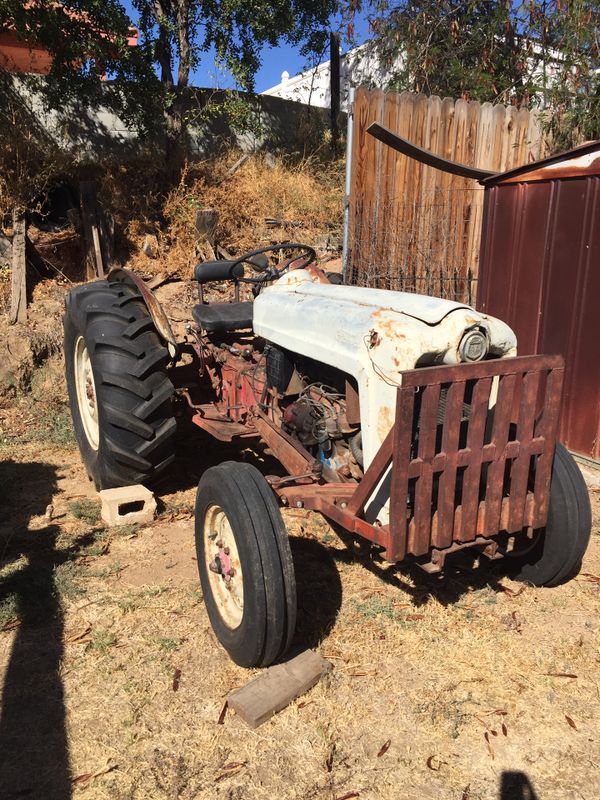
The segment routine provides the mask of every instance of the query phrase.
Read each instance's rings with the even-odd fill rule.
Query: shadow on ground
[[[504,771],[501,775],[500,789],[499,794],[499,800],[538,800],[538,796],[535,791],[529,779],[525,773],[518,771]]]
[[[342,586],[332,551],[315,540],[292,537],[290,541],[296,576],[298,606],[296,631],[294,641],[298,645],[302,644],[310,648],[317,647],[328,634],[335,623],[342,601]]]
[[[299,624],[310,617],[314,618],[313,632],[306,624],[306,643],[314,647],[326,634],[336,617],[341,605],[341,585],[335,562],[349,563],[358,560],[368,570],[409,597],[415,606],[425,605],[432,597],[445,606],[454,604],[472,591],[487,588],[497,592],[504,591],[499,579],[503,576],[482,558],[478,567],[473,564],[474,554],[467,551],[448,556],[444,571],[439,575],[429,575],[416,565],[409,562],[394,566],[383,563],[365,540],[357,540],[333,523],[332,527],[346,546],[346,550],[327,547],[313,540],[292,540],[299,592]],[[206,469],[224,461],[241,461],[252,464],[264,475],[286,475],[281,464],[269,454],[256,438],[227,443],[218,441],[195,426],[185,415],[178,422],[178,453],[173,469],[160,485],[160,493],[166,493],[186,490],[195,487]],[[304,563],[313,562],[303,575]]]
[[[230,442],[220,442],[194,424],[186,411],[178,420],[177,443],[177,453],[175,461],[157,487],[157,492],[161,495],[187,490],[196,487],[203,473],[209,468],[225,461],[239,461],[252,464],[264,475],[286,475],[280,463],[267,453],[256,437]]]
[[[56,472],[53,466],[41,463],[18,463],[6,461],[0,464],[0,485],[3,489],[0,517],[0,631],[7,637],[12,629],[16,631],[4,679],[0,709],[0,787],[3,800],[28,797],[50,800],[66,800],[71,797],[71,776],[61,669],[64,647],[64,621],[59,589],[56,584],[56,568],[74,557],[82,546],[89,544],[88,537],[82,537],[66,550],[57,549],[58,527],[52,524],[30,531],[27,526],[31,518],[44,515],[56,491]]]

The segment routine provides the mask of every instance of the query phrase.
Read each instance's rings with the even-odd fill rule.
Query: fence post
[[[339,135],[340,91],[340,35],[336,32],[330,32],[330,118],[333,156],[337,160],[339,153]]]
[[[352,174],[353,128],[354,104],[354,100],[355,92],[354,88],[350,88],[348,94],[347,130],[346,151],[345,178],[344,210],[343,225],[342,266],[343,283],[348,283],[348,255],[349,233],[349,209]]]
[[[24,215],[15,209],[13,213],[12,265],[11,276],[11,289],[10,324],[27,322],[26,271],[26,220]]]
[[[85,255],[86,278],[90,280],[98,277],[103,278],[105,273],[104,269],[101,239],[101,233],[95,185],[94,181],[81,181],[80,186],[80,204],[86,250]]]

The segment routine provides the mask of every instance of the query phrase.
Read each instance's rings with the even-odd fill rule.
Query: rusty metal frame
[[[385,126],[377,122],[372,122],[365,132],[393,149],[426,165],[451,174],[480,181],[496,177],[497,173],[488,170],[480,169],[446,159],[420,147],[395,133]]]
[[[564,364],[562,356],[526,356],[403,371],[397,394],[395,422],[360,482],[319,483],[322,467],[307,450],[266,413],[258,403],[254,384],[250,402],[243,386],[255,383],[259,360],[252,369],[229,355],[220,365],[231,369],[235,378],[229,381],[232,393],[216,403],[194,406],[194,422],[217,438],[227,441],[244,436],[259,436],[287,471],[288,477],[266,477],[282,503],[316,510],[347,530],[366,539],[382,549],[384,559],[393,564],[409,557],[431,572],[442,568],[446,554],[469,547],[479,548],[489,559],[500,556],[494,537],[503,531],[510,535],[541,528],[546,524],[551,476],[563,384]],[[384,479],[389,481],[389,524],[366,520],[365,512]],[[214,382],[218,379],[207,362],[208,372]],[[227,411],[238,410],[232,419]]]
[[[526,356],[453,366],[430,367],[404,372],[398,391],[395,422],[359,485],[334,484],[272,488],[289,504],[315,509],[346,528],[383,547],[385,560],[395,563],[409,556],[429,560],[436,569],[443,563],[443,554],[467,546],[486,546],[498,532],[516,533],[544,527],[547,518],[550,484],[562,392],[564,365],[562,356]],[[365,522],[362,513],[391,465],[390,524],[385,526]],[[442,388],[446,391],[442,424],[439,419]],[[467,391],[470,409],[467,422],[463,417]],[[492,391],[496,393],[495,404],[489,402]],[[488,549],[491,557],[496,556],[495,548]],[[423,431],[415,440],[415,430]]]

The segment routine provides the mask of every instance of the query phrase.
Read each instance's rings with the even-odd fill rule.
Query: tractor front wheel
[[[243,667],[268,666],[286,653],[294,633],[296,618],[296,587],[292,557],[287,533],[277,504],[270,487],[257,469],[250,465],[236,462],[225,462],[204,472],[198,486],[195,518],[197,562],[207,612],[215,634],[234,662]]]
[[[516,549],[508,553],[500,564],[504,564],[505,571],[514,579],[536,586],[556,586],[567,581],[578,572],[589,541],[592,522],[589,495],[584,479],[574,459],[564,446],[557,442],[551,484],[547,522],[545,528],[534,533],[531,543],[522,548],[515,542]]]

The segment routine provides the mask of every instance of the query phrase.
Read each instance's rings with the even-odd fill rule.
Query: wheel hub
[[[243,578],[237,544],[228,520],[223,510],[217,506],[211,506],[206,513],[204,528],[204,549],[211,591],[221,617],[228,627],[235,628],[241,623],[243,615]]]

